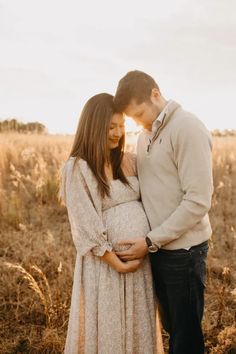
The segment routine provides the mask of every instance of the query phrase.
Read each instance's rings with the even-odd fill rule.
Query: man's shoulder
[[[176,113],[172,122],[173,128],[173,130],[178,131],[182,131],[195,129],[198,130],[198,129],[203,130],[207,132],[207,129],[205,125],[202,120],[193,113],[189,111],[185,110],[181,107],[176,111]]]
[[[201,122],[201,120],[193,113],[189,111],[184,109],[180,106],[174,113],[174,121],[183,122],[183,123],[188,122],[192,122],[194,125],[194,122],[198,121]]]
[[[194,144],[194,142],[204,141],[210,146],[212,146],[212,137],[210,131],[206,127],[202,121],[194,114],[184,110],[180,110],[173,121],[171,132],[171,139],[173,145],[178,144],[182,145],[185,144]]]

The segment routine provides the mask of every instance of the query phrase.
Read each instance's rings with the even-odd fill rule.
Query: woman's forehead
[[[124,123],[125,121],[125,119],[122,113],[116,113],[112,116],[111,121],[111,123],[116,124]]]

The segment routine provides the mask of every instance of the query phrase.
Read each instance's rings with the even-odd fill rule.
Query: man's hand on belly
[[[144,238],[137,238],[139,239],[135,239],[123,240],[119,242],[119,245],[129,245],[131,246],[128,250],[116,252],[117,256],[123,261],[128,261],[136,259],[143,258],[147,253],[148,255],[148,250],[146,242]]]

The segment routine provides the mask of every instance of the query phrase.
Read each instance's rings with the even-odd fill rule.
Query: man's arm
[[[182,201],[173,213],[159,226],[150,231],[147,235],[153,243],[160,247],[180,237],[187,231],[196,225],[207,213],[211,205],[211,199],[213,191],[212,164],[212,158],[211,151],[212,145],[210,135],[202,123],[196,119],[186,118],[184,127],[179,127],[173,132],[172,141],[174,152],[174,159],[176,164],[181,185],[184,195]],[[133,244],[128,251],[120,252],[118,255],[124,260],[139,258],[140,254],[147,253],[147,248],[143,239],[139,239],[126,241]]]
[[[211,150],[212,146],[210,134],[198,119],[185,117],[184,125],[173,132],[172,141],[174,152],[174,160],[176,164],[181,185],[184,194],[181,202],[174,212],[159,226],[148,233],[148,237],[160,247],[178,238],[193,227],[206,215],[210,208],[213,189],[212,166],[212,159]]]

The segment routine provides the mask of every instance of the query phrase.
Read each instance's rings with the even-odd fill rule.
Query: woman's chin
[[[117,148],[119,144],[120,143],[112,143],[114,144],[110,144],[109,149],[112,150]]]

